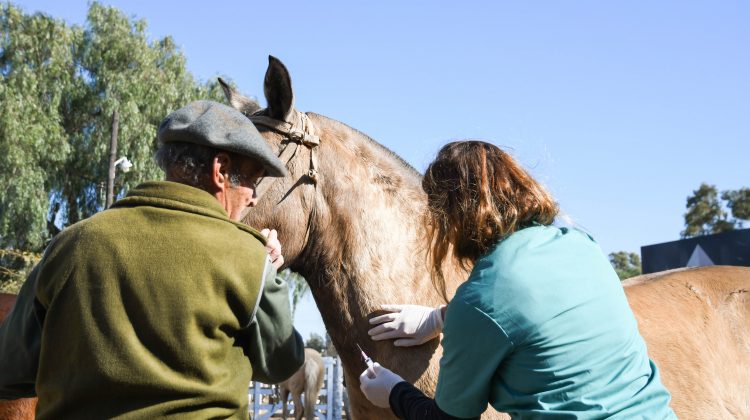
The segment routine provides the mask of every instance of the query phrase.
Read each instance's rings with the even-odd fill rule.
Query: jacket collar
[[[110,208],[117,208],[143,206],[159,207],[184,211],[218,219],[234,224],[238,228],[251,234],[256,237],[265,245],[266,240],[256,229],[229,219],[228,214],[215,197],[203,190],[184,184],[168,181],[147,181],[130,190],[126,197],[114,203]]]

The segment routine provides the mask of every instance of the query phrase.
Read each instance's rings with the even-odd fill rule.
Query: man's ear
[[[211,173],[211,187],[219,191],[222,191],[228,188],[230,184],[229,176],[231,163],[231,160],[228,154],[221,152],[214,156],[212,160]]]

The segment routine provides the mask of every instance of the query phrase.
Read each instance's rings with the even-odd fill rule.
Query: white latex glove
[[[405,380],[398,375],[377,363],[374,363],[372,367],[365,370],[360,376],[360,389],[369,401],[377,407],[386,408],[390,408],[389,398],[392,387]]]
[[[284,258],[281,252],[282,247],[276,230],[262,229],[261,234],[267,238],[266,249],[274,266],[278,270],[282,266],[284,262]]]
[[[440,335],[443,328],[442,305],[436,308],[414,305],[381,305],[381,309],[392,312],[369,319],[371,325],[380,324],[367,332],[375,341],[396,338],[394,346],[413,346],[420,345]]]

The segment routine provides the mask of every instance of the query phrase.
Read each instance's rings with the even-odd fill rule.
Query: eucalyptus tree
[[[750,220],[750,188],[741,188],[737,190],[728,190],[722,192],[722,198],[726,203],[731,212],[736,224],[740,229],[743,225],[742,220]]]
[[[292,314],[294,316],[298,305],[301,300],[309,291],[309,286],[304,278],[298,273],[294,272],[289,269],[285,269],[281,274],[289,285]]]
[[[76,175],[68,178],[66,183],[58,186],[65,223],[72,223],[103,209],[103,184],[107,178],[110,134],[112,129],[112,115],[116,110],[119,115],[118,146],[117,155],[127,155],[135,164],[135,170],[125,174],[119,174],[117,189],[122,191],[144,180],[160,177],[160,173],[152,161],[157,128],[162,118],[171,111],[194,99],[211,97],[215,99],[223,98],[216,83],[205,85],[197,84],[186,68],[185,58],[169,36],[151,43],[147,37],[145,20],[130,20],[119,10],[93,3],[90,8],[78,53],[78,65],[87,90],[87,103],[81,115],[84,119],[70,134],[71,153],[86,159],[67,159],[66,173]]]
[[[685,230],[680,233],[683,238],[726,232],[743,226],[742,220],[750,220],[750,188],[723,191],[720,195],[715,185],[702,183],[698,189],[693,191],[692,195],[688,197],[686,205],[687,211],[684,216],[685,224]]]
[[[135,184],[162,176],[152,161],[158,124],[166,114],[192,100],[200,98],[223,100],[221,90],[215,82],[198,83],[187,70],[185,57],[170,36],[150,42],[145,21],[129,18],[115,8],[92,2],[84,26],[72,26],[44,14],[29,15],[9,3],[4,3],[0,16],[0,190],[0,248],[39,249],[56,229],[89,216],[104,208],[103,190],[109,167],[109,150],[113,113],[119,114],[118,155],[126,155],[136,164],[133,172],[117,174],[116,191],[121,194]]]
[[[620,280],[622,280],[642,274],[640,255],[636,253],[624,251],[609,253],[609,260]]]
[[[76,65],[74,47],[80,39],[81,31],[67,26],[62,22],[43,15],[27,16],[10,4],[5,3],[0,14],[0,146],[0,240],[2,244],[25,248],[39,246],[46,235],[46,216],[49,205],[48,195],[52,188],[51,178],[60,173],[70,155],[71,149],[59,110],[74,97]]]

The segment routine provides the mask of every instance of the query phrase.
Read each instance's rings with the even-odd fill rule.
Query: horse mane
[[[312,116],[332,122],[334,125],[338,125],[345,129],[355,133],[370,143],[400,164],[406,169],[411,172],[411,174],[420,179],[422,178],[422,174],[408,162],[400,156],[365,133],[338,120],[319,114],[312,112],[307,112],[307,116]]]

